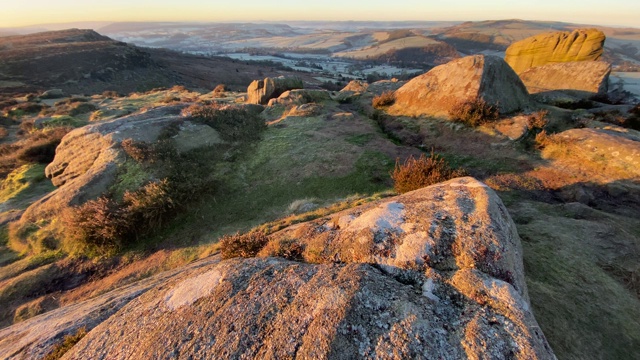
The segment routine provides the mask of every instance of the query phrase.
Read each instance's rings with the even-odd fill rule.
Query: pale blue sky
[[[418,0],[250,0],[183,0],[179,1],[153,0],[0,0],[1,27],[9,27],[39,24],[84,21],[239,21],[336,20],[489,20],[515,18],[530,20],[546,20],[593,24],[640,27],[640,0],[540,0],[536,1],[494,0],[475,1],[465,0],[432,1]]]

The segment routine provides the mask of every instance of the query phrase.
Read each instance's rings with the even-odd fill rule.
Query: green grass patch
[[[514,216],[523,242],[525,272],[532,305],[536,318],[559,359],[583,359],[587,358],[618,359],[636,359],[640,357],[640,300],[617,280],[599,266],[598,258],[608,257],[613,246],[635,247],[639,244],[623,230],[616,227],[620,224],[612,223],[601,214],[592,219],[568,218],[561,208],[539,203],[529,203],[525,205],[529,212],[526,217]]]
[[[522,171],[520,170],[517,159],[503,158],[498,159],[494,158],[485,158],[449,153],[441,153],[440,155],[454,168],[463,168],[468,170],[471,172],[476,171],[480,171],[485,174],[490,175],[488,174],[510,173]]]
[[[63,253],[59,251],[49,251],[31,256],[25,257],[5,266],[0,267],[0,281],[15,277],[20,274],[54,262],[62,258],[63,257]]]
[[[44,128],[63,127],[67,126],[75,128],[83,126],[87,124],[88,122],[77,118],[73,116],[65,115],[53,115],[50,120],[49,120],[42,124]]]
[[[129,159],[119,165],[117,179],[114,184],[110,189],[113,194],[114,199],[121,200],[126,191],[135,191],[142,187],[150,179],[150,175],[141,164],[133,160]]]
[[[215,193],[202,196],[199,206],[192,206],[190,212],[183,214],[171,224],[171,228],[147,242],[144,246],[155,246],[159,241],[176,245],[188,246],[200,242],[212,242],[221,236],[239,231],[243,232],[267,222],[290,216],[289,205],[296,200],[314,198],[318,206],[326,206],[353,196],[359,198],[390,189],[392,184],[389,174],[395,161],[373,147],[361,146],[351,143],[353,132],[340,133],[331,128],[334,124],[321,118],[311,117],[298,117],[282,120],[277,127],[268,127],[258,142],[233,151],[227,151],[218,162],[215,171]],[[330,135],[326,134],[330,131],[335,131]]]
[[[360,146],[364,146],[365,145],[373,139],[377,135],[370,133],[367,133],[363,134],[358,134],[350,136],[346,138],[346,141],[352,144]]]
[[[42,195],[55,189],[49,181],[45,181],[46,179],[44,172],[45,164],[27,164],[18,168],[9,174],[0,184],[0,202],[6,202],[19,203],[34,196]]]

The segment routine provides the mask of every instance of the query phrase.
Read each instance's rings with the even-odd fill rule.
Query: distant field
[[[423,47],[434,44],[437,44],[438,42],[429,38],[418,36],[413,36],[395,40],[363,49],[354,51],[341,52],[335,53],[335,56],[352,58],[357,59],[365,59],[383,54],[393,49],[414,48]]]
[[[346,48],[345,41],[354,35],[353,33],[321,33],[317,34],[312,34],[296,36],[295,37],[285,36],[259,38],[230,42],[239,47],[255,47],[278,48],[296,48],[319,49],[334,50],[337,48]]]
[[[636,95],[636,96],[640,96],[640,72],[613,72],[611,75],[611,80],[612,84],[616,84],[618,81],[622,81],[624,85],[624,89]]]

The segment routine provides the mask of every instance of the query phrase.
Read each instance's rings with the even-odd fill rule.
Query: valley
[[[101,24],[95,31],[75,29],[0,37],[0,304],[0,358],[42,358],[60,351],[63,358],[104,358],[207,357],[417,358],[427,353],[446,358],[634,359],[640,355],[640,76],[639,30],[599,27],[600,31],[566,23],[506,20],[474,22],[310,22],[237,24],[133,23]],[[412,159],[429,168],[428,180],[406,192],[398,185]],[[548,43],[565,45],[529,51],[533,36],[548,34]]]

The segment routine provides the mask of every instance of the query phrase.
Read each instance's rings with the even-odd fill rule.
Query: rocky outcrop
[[[529,105],[529,97],[525,86],[512,69],[500,58],[493,56],[475,55],[459,59],[437,67],[426,73],[411,80],[395,92],[395,104],[387,110],[393,115],[448,117],[452,109],[462,103],[482,99],[489,104],[497,106],[501,113],[508,113],[517,111]]]
[[[247,93],[247,103],[252,104],[259,104],[264,105],[268,104],[269,100],[278,97],[287,90],[299,89],[303,89],[303,83],[301,79],[292,77],[278,77],[276,78],[266,78],[263,80],[255,80],[248,86]]]
[[[514,43],[506,49],[505,61],[519,74],[530,68],[545,65],[551,63],[573,62],[580,61],[592,61],[599,60],[603,53],[605,39],[606,37],[602,31],[595,29],[578,29],[571,32],[557,32],[540,34]]]
[[[115,181],[119,166],[124,160],[125,156],[120,143],[126,139],[150,143],[154,143],[169,126],[179,124],[175,140],[176,147],[184,151],[197,147],[222,142],[216,131],[208,126],[196,124],[186,121],[179,113],[184,106],[170,106],[151,110],[144,113],[132,115],[105,122],[89,125],[73,130],[64,137],[56,150],[56,158],[45,168],[45,174],[58,189],[31,205],[22,217],[27,221],[35,221],[71,205],[77,205],[104,194]],[[189,136],[187,142],[182,138]]]
[[[530,94],[560,90],[568,90],[574,95],[579,94],[583,97],[587,98],[596,95],[606,95],[608,91],[609,76],[611,71],[611,65],[605,62],[595,61],[553,63],[531,68],[521,73],[520,76]]]
[[[368,83],[364,81],[358,80],[352,80],[340,91],[343,92],[347,92],[361,93],[366,91],[368,87]]]
[[[640,132],[615,126],[610,126],[604,129],[585,128],[581,129],[571,129],[551,136],[542,152],[543,158],[550,159],[558,162],[565,167],[574,168],[592,173],[593,181],[609,183],[613,180],[635,180],[640,179]]]
[[[277,98],[271,99],[268,102],[268,106],[281,105],[300,105],[310,103],[317,103],[328,100],[332,100],[329,92],[325,90],[294,89],[286,91]]]
[[[154,276],[75,304],[62,307],[0,330],[0,359],[43,359],[51,352],[55,345],[61,342],[65,336],[76,334],[82,328],[89,331],[110,317],[132,300],[158,285],[166,282],[177,275],[182,274],[206,265],[218,262],[214,259],[207,259],[188,265],[185,269],[167,271]]]
[[[501,201],[491,189],[473,178],[460,178],[379,202],[362,206],[321,219],[289,228],[275,234],[261,255],[266,258],[228,260],[187,269],[134,299],[91,331],[64,356],[68,359],[103,358],[295,358],[432,358],[555,359],[530,310],[523,270],[521,245],[515,226]],[[268,257],[269,252],[294,244],[301,251],[300,259],[317,259],[313,264]],[[2,331],[16,335],[13,329],[39,323],[42,330],[47,328],[41,315]],[[15,357],[27,357],[26,350],[12,349]],[[11,341],[0,346],[13,346]]]

